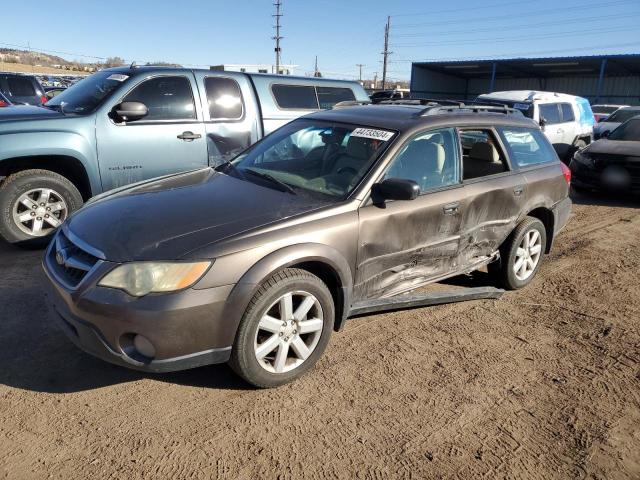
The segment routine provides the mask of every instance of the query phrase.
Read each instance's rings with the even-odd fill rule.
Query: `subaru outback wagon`
[[[128,367],[149,371],[169,371],[228,361],[240,376],[257,387],[271,387],[289,382],[309,370],[324,352],[332,331],[341,331],[349,314],[367,302],[396,296],[427,284],[487,266],[501,286],[514,290],[529,284],[570,213],[569,174],[536,123],[510,108],[430,105],[357,105],[313,114],[287,124],[226,164],[148,181],[100,195],[68,219],[59,230],[44,255],[50,302],[66,334],[82,349],[105,360]]]

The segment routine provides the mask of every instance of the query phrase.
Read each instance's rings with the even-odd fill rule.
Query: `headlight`
[[[180,262],[137,262],[120,265],[111,271],[101,279],[98,285],[106,287],[121,289],[133,296],[140,297],[152,292],[169,292],[189,287],[198,281],[213,263],[209,261],[192,263]]]

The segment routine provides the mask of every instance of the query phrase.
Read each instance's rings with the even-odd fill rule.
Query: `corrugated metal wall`
[[[432,71],[423,66],[414,64],[412,70],[411,93],[416,98],[451,98],[472,100],[479,94],[488,93],[490,88],[490,79],[484,78],[472,78],[467,81],[454,76]],[[544,79],[534,78],[496,78],[493,91],[518,90],[543,90],[576,95],[588,98],[592,103],[596,101],[598,77],[591,76],[587,77],[557,77]],[[605,75],[602,91],[598,103],[640,105],[640,76],[609,77]]]

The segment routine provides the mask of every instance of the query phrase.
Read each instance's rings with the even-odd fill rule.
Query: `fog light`
[[[146,357],[150,358],[154,358],[156,354],[155,348],[151,342],[145,337],[139,334],[136,334],[133,339],[133,344],[138,353]]]

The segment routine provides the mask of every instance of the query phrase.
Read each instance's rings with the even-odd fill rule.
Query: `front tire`
[[[490,273],[494,274],[499,284],[505,289],[512,290],[523,288],[531,282],[540,268],[546,244],[546,229],[542,222],[536,218],[526,217],[516,228],[500,248],[500,260],[491,264]]]
[[[0,236],[10,243],[16,243],[45,245],[53,233],[71,213],[81,207],[83,203],[82,196],[75,186],[66,178],[56,173],[46,170],[34,169],[19,172],[11,175],[5,179],[0,186]]]
[[[249,304],[240,323],[233,347],[230,364],[236,373],[249,383],[260,388],[271,388],[290,382],[300,377],[315,365],[327,346],[334,325],[335,309],[332,297],[327,287],[319,278],[304,270],[288,268],[276,273],[261,285]]]

